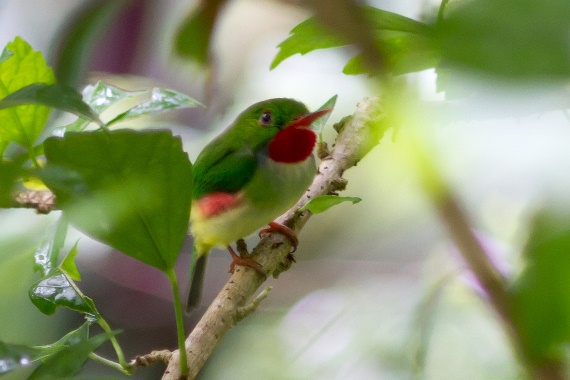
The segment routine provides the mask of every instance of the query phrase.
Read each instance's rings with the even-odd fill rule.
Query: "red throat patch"
[[[317,140],[316,134],[310,129],[292,127],[279,131],[269,145],[269,157],[276,162],[287,163],[296,163],[306,160],[312,153]]]

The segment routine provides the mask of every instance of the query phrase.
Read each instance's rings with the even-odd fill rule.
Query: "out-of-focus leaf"
[[[110,334],[104,333],[85,339],[81,339],[74,343],[64,347],[55,354],[45,359],[41,365],[30,375],[29,380],[48,379],[61,379],[68,378],[78,373],[82,368],[91,353],[97,349],[102,344],[110,338]]]
[[[169,89],[153,88],[152,97],[150,101],[142,103],[117,116],[106,124],[111,125],[118,122],[141,116],[155,114],[174,109],[189,108],[203,106],[201,103],[184,94]]]
[[[51,226],[34,254],[34,270],[40,272],[42,278],[49,276],[53,270],[56,270],[58,262],[59,253],[64,244],[67,233],[68,225],[64,217],[61,217],[55,224]]]
[[[63,350],[67,348],[78,344],[89,339],[89,332],[90,322],[85,322],[82,326],[77,329],[70,332],[56,342],[48,345],[38,346],[30,346],[6,343],[0,341],[0,374],[28,366],[34,362],[39,360],[43,360],[54,356]]]
[[[102,124],[98,116],[87,104],[83,102],[81,95],[74,89],[68,86],[60,84],[32,83],[8,95],[0,101],[0,110],[22,105],[37,104],[55,108],[85,117],[90,120]]]
[[[221,8],[223,7],[227,0],[203,0],[198,5],[184,21],[179,28],[175,37],[174,46],[175,52],[182,56],[186,57],[195,61],[202,65],[209,65],[209,55],[211,36],[214,25]]]
[[[344,202],[351,202],[355,204],[361,201],[361,198],[355,197],[343,197],[332,195],[323,195],[312,199],[299,210],[301,211],[308,210],[314,214],[321,213],[328,210],[332,207]]]
[[[63,348],[77,344],[88,339],[91,322],[86,322],[77,329],[72,331],[68,333],[57,341],[49,345],[40,346],[36,347],[44,350],[44,352],[53,354],[53,353],[58,352]]]
[[[413,367],[415,374],[422,374],[425,368],[426,362],[426,358],[429,352],[429,346],[434,325],[437,320],[436,315],[442,294],[449,283],[457,275],[454,273],[448,273],[439,279],[434,284],[429,287],[417,306],[411,330],[411,339],[413,350]]]
[[[103,1],[89,2],[83,7],[78,12],[74,13],[74,18],[62,31],[59,40],[61,43],[54,55],[56,75],[59,83],[66,84],[75,88],[87,69],[87,63],[94,49],[93,48],[100,36],[109,29],[109,25],[113,22],[127,4],[127,0],[115,0],[113,1]]]
[[[26,161],[27,157],[22,155],[10,161],[4,160],[0,160],[0,208],[7,208],[12,206],[13,200],[13,192],[16,180],[24,174],[24,171],[22,167],[23,163]]]
[[[44,182],[55,192],[59,204],[69,218],[70,222],[89,235],[140,261],[164,271],[172,267],[177,257],[186,233],[189,213],[192,184],[191,165],[178,137],[173,137],[170,131],[145,131],[117,130],[76,133],[68,133],[62,138],[48,138],[45,143],[47,166],[43,175]]]
[[[527,267],[518,279],[511,290],[514,298],[514,316],[523,340],[524,351],[529,357],[528,359],[536,361],[562,358],[565,346],[570,342],[570,275],[570,220],[550,213],[544,212],[535,218],[524,254],[527,260]]]
[[[271,70],[284,60],[295,54],[299,54],[303,55],[314,50],[344,46],[348,44],[348,41],[342,38],[336,33],[322,26],[314,16],[301,23],[291,30],[289,38],[278,45],[280,50],[274,59],[271,65]],[[379,45],[384,36],[383,32],[390,31],[408,33],[420,35],[428,35],[430,28],[427,24],[422,23],[397,14],[372,7],[363,7],[363,12],[370,25],[376,32]],[[387,59],[391,59],[388,55]]]
[[[81,281],[81,277],[79,272],[75,263],[75,258],[77,255],[77,242],[66,256],[60,265],[59,269],[66,274],[73,280],[77,281]]]
[[[320,135],[324,126],[328,120],[330,116],[330,113],[329,113],[317,119],[311,126],[311,129],[316,133]],[[332,109],[333,109],[336,103],[336,102],[338,95],[334,95],[317,110]]]
[[[140,95],[147,91],[126,91],[105,83],[103,81],[99,81],[94,85],[89,85],[84,88],[82,92],[83,101],[99,114],[116,104],[125,99]],[[57,135],[63,135],[64,132],[79,131],[84,131],[91,122],[90,120],[80,117],[79,119],[66,126],[61,127]]]
[[[0,64],[1,64],[6,60],[13,56],[14,53],[6,47],[5,47],[0,55]]]
[[[21,368],[26,367],[32,363],[32,361],[36,360],[41,356],[43,351],[35,347],[6,343],[0,341],[0,375]]]
[[[290,36],[278,45],[279,50],[271,64],[270,69],[273,69],[286,59],[296,54],[304,55],[314,50],[345,46],[349,43],[330,31],[321,26],[318,22],[315,17],[311,17],[294,27],[290,32]]]
[[[516,79],[552,80],[570,77],[570,45],[568,41],[568,30],[570,30],[570,2],[563,0],[546,0],[542,1],[528,0],[513,1],[509,0],[473,0],[447,6],[446,14],[442,21],[437,24],[433,37],[440,49],[442,61],[441,69],[451,67]]]
[[[94,85],[87,85],[82,92],[83,100],[93,108],[96,112],[100,113],[112,106],[123,100],[145,93],[147,91],[127,91],[105,83],[103,81],[99,81]]]
[[[41,311],[45,314],[50,315],[54,313],[58,307],[66,307],[70,309],[93,317],[99,315],[92,300],[81,293],[72,281],[63,273],[58,269],[52,271],[51,275],[42,279],[32,286],[29,291],[29,296],[33,304]]]
[[[89,333],[91,322],[87,321],[77,329],[70,332],[65,335],[57,341],[53,343],[48,345],[36,346],[32,346],[36,351],[36,355],[32,359],[33,361],[41,359],[47,358],[56,354],[66,347],[72,346],[81,342],[89,338]]]
[[[10,94],[32,83],[43,83],[50,84],[55,82],[53,71],[47,65],[41,53],[32,49],[29,44],[19,37],[5,47],[11,54],[3,54],[3,59],[0,64],[0,99],[4,98]],[[0,157],[10,142],[16,142],[30,151],[33,147],[35,142],[43,129],[49,115],[50,110],[47,106],[32,104],[34,105],[26,105],[0,110]]]
[[[439,62],[439,54],[432,46],[429,39],[423,35],[404,33],[398,33],[398,36],[388,37],[379,42],[382,47],[382,51],[385,52],[388,66],[394,75],[398,75],[425,70],[436,66]],[[367,69],[360,54],[350,59],[343,69],[343,73],[349,75],[355,75],[367,73]]]

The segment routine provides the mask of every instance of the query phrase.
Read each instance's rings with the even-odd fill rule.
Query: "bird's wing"
[[[255,154],[251,149],[243,146],[239,147],[231,147],[220,145],[204,151],[198,158],[193,169],[194,171],[194,183],[193,198],[198,199],[208,194],[216,192],[235,193],[244,187],[252,178],[257,165]]]

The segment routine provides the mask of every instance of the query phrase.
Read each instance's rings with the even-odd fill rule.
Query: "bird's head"
[[[317,138],[315,132],[310,129],[311,124],[324,115],[330,113],[333,109],[325,109],[310,113],[304,104],[292,99],[278,98],[260,102],[251,106],[238,116],[235,124],[244,141],[249,141],[252,149],[257,150],[267,147],[269,156],[273,160],[279,162],[293,163],[303,161],[312,154]]]

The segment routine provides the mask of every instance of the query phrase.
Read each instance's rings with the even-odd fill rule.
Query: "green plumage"
[[[278,98],[256,103],[240,114],[232,125],[205,147],[198,157],[193,168],[194,182],[193,199],[198,199],[205,195],[215,192],[222,192],[235,193],[244,187],[252,178],[257,167],[258,158],[255,156],[263,151],[274,136],[289,122],[300,116],[308,113],[308,109],[301,103],[290,99]],[[268,126],[260,126],[259,119],[264,111],[270,111],[273,116],[273,122]]]

